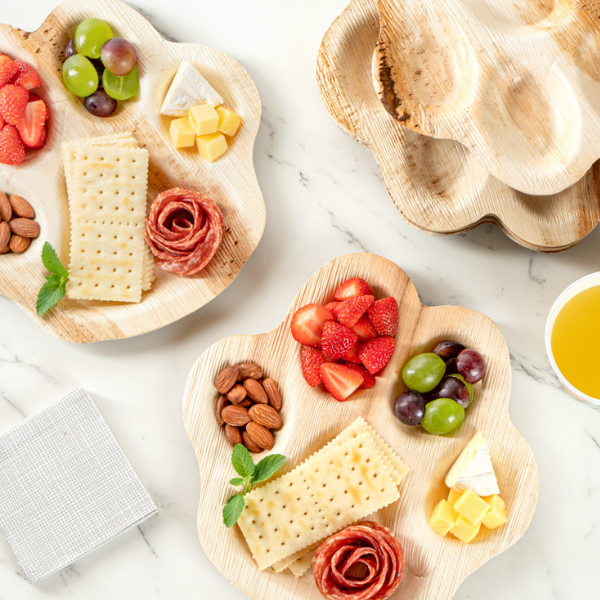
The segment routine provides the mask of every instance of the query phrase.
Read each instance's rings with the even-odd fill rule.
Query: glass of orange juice
[[[594,408],[600,408],[600,273],[594,273],[577,281],[563,291],[554,304],[547,320],[545,337],[547,353],[553,368],[562,385],[571,396]]]

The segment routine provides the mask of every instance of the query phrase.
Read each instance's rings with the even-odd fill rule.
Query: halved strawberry
[[[395,339],[390,336],[384,336],[369,341],[365,343],[359,354],[362,363],[371,374],[379,373],[388,363],[394,351],[395,345]]]
[[[23,87],[28,90],[36,88],[41,85],[41,79],[37,71],[32,66],[25,62],[20,60],[15,60],[14,62],[17,66],[18,69],[16,75],[12,78],[11,83]]]
[[[367,315],[363,315],[351,329],[357,333],[361,342],[366,342],[379,336],[375,328],[369,319]]]
[[[398,306],[396,301],[393,297],[389,297],[378,300],[368,309],[367,313],[369,318],[377,331],[379,335],[383,336],[387,335],[392,336],[396,335],[398,328]]]
[[[16,126],[20,136],[26,147],[33,148],[41,147],[40,140],[43,146],[46,134],[45,129],[46,107],[45,103],[41,100],[27,103],[25,114],[22,120]]]
[[[28,101],[29,103],[37,101],[42,99],[39,96],[33,92],[30,92]],[[50,110],[48,105],[46,103],[46,114],[45,118],[46,122],[49,119],[50,115]]]
[[[25,151],[24,146],[15,127],[10,124],[5,124],[0,133],[0,163],[11,165],[17,165],[22,163],[25,157]]]
[[[43,147],[45,143],[46,137],[46,129],[43,125],[40,137],[38,141],[35,145],[30,146],[30,149],[39,149]]]
[[[360,387],[364,380],[363,376],[355,370],[343,365],[328,362],[321,365],[320,370],[321,377],[325,387],[330,394],[338,401],[344,401],[355,391]]]
[[[292,318],[291,325],[291,332],[295,340],[302,344],[315,347],[320,347],[323,333],[323,328],[326,322],[335,320],[334,315],[322,306],[315,304],[309,304],[297,310]]]
[[[362,347],[362,344],[358,341],[352,348],[341,357],[342,360],[349,362],[360,364],[361,362],[358,354]]]
[[[4,126],[5,122],[2,116],[0,114],[0,131]]]
[[[304,377],[309,386],[314,387],[321,383],[320,366],[325,362],[326,362],[321,351],[311,347],[303,345],[300,351],[302,371]]]
[[[24,116],[28,101],[29,95],[27,90],[20,86],[9,84],[5,84],[0,90],[0,112],[6,122],[12,125],[17,125]]]
[[[333,301],[328,303],[324,307],[335,315],[335,310],[340,304],[340,302]]]
[[[0,55],[0,87],[3,86],[11,80],[15,75],[18,71],[18,65],[11,59],[5,55]]]
[[[373,295],[373,291],[367,282],[360,278],[354,277],[342,283],[335,292],[334,296],[337,301],[342,301],[355,296],[366,295]]]
[[[340,324],[333,321],[325,322],[323,330],[322,341],[322,348],[323,354],[328,361],[334,361],[339,359],[353,348],[358,340],[358,335],[350,329]]]
[[[364,379],[363,383],[359,387],[359,389],[370,389],[374,387],[376,383],[376,377],[370,373],[362,365],[349,362],[348,363],[344,363],[347,367],[354,370],[358,372],[362,375]]]
[[[335,314],[339,323],[348,327],[355,325],[362,316],[375,301],[375,297],[371,295],[364,295],[350,298],[342,302],[336,307]]]

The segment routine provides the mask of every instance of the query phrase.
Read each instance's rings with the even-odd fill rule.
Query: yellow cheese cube
[[[217,130],[222,133],[230,137],[235,136],[241,124],[241,117],[231,110],[222,106],[217,106],[216,110],[219,116],[218,126]]]
[[[194,146],[196,136],[194,130],[190,127],[187,117],[175,119],[170,123],[170,137],[175,148],[191,147]]]
[[[454,504],[453,507],[458,513],[474,526],[478,525],[482,519],[490,510],[490,505],[487,503],[472,490],[468,488]]]
[[[483,525],[489,529],[493,529],[499,527],[507,522],[506,510],[506,506],[503,500],[497,495],[486,497],[482,499],[490,506],[490,511],[483,517],[482,521]]]
[[[224,135],[219,132],[197,137],[196,140],[197,148],[200,155],[204,158],[212,162],[216,160],[228,150],[228,146]]]
[[[464,491],[457,491],[451,488],[449,492],[448,501],[453,507],[455,503],[462,495]]]
[[[474,525],[460,515],[456,522],[450,530],[450,533],[465,543],[470,543],[478,533],[480,529],[481,523]]]
[[[445,500],[441,500],[433,511],[429,521],[429,526],[441,535],[445,536],[449,532],[459,516],[449,503]]]
[[[216,133],[219,121],[219,115],[212,104],[203,104],[192,107],[189,111],[188,115],[190,127],[195,131],[196,136],[200,136],[209,134]]]

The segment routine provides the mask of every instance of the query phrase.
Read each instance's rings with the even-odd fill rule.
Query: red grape
[[[465,346],[453,340],[447,340],[441,342],[437,344],[433,351],[433,352],[441,357],[444,361],[448,361],[449,359],[456,358],[461,351],[465,349]]]
[[[458,371],[468,383],[473,384],[481,380],[484,376],[486,372],[486,365],[484,359],[480,353],[471,349],[466,349],[459,353],[456,360]]]
[[[409,390],[398,397],[395,403],[395,407],[394,411],[397,418],[403,423],[407,425],[419,425],[425,413],[425,408],[426,400],[423,394],[420,393],[413,390]]]
[[[107,41],[103,46],[101,50],[101,58],[102,62],[108,71],[116,76],[124,76],[129,74],[132,70],[136,63],[137,58],[134,46],[126,40],[121,38],[114,38]]]
[[[103,89],[98,89],[96,92],[85,98],[84,103],[86,110],[95,116],[102,117],[107,117],[114,113],[117,107],[117,101],[109,96]]]
[[[459,403],[462,407],[466,409],[469,407],[471,400],[471,391],[466,384],[457,377],[450,376],[444,378],[434,391],[436,398],[449,398]]]
[[[452,358],[446,361],[446,367],[445,376],[446,376],[454,374],[458,374],[457,362],[456,358]]]
[[[65,48],[64,55],[65,60],[74,55],[78,53],[75,45],[75,41],[73,37],[67,44]]]

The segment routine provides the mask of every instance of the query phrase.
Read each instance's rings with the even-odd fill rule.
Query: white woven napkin
[[[156,513],[157,509],[87,392],[79,389],[47,408],[30,417],[0,436],[0,527],[28,581],[35,583],[63,568]]]

